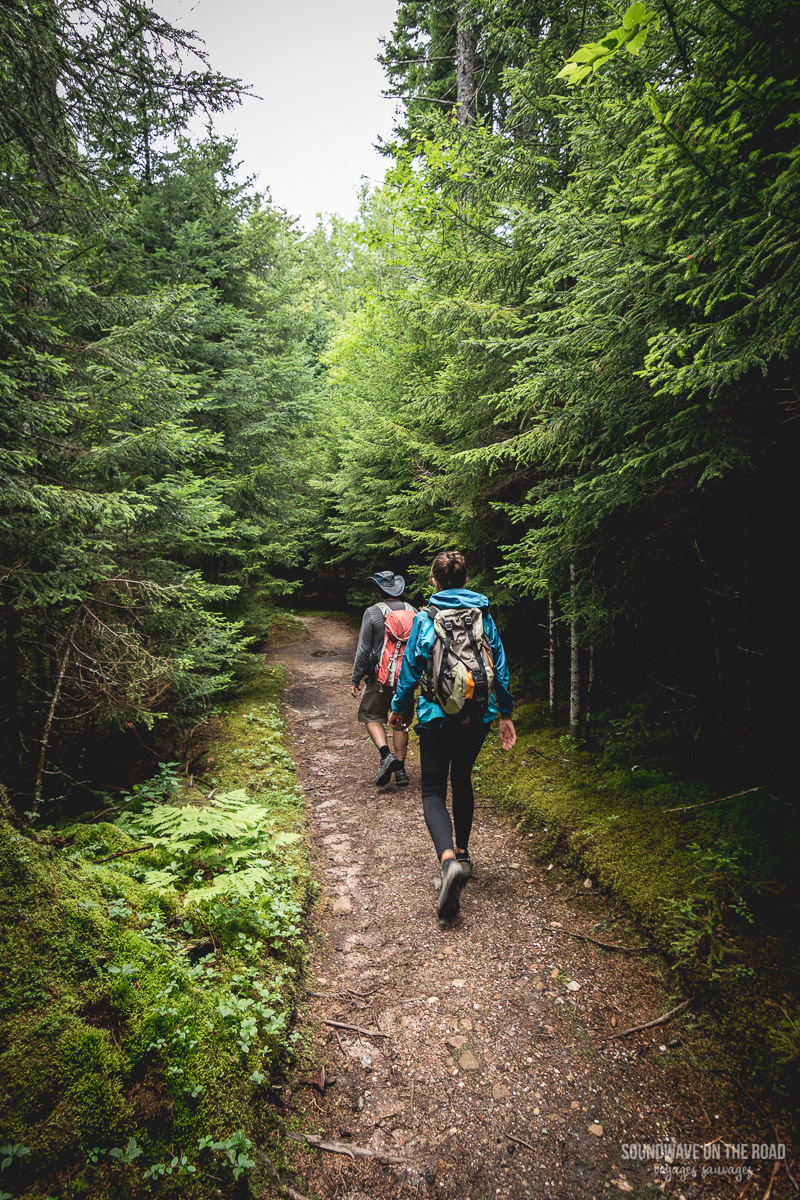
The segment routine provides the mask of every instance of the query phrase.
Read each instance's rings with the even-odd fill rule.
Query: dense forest
[[[516,667],[516,691],[540,705],[572,748],[747,797],[740,828],[760,828],[780,888],[787,886],[796,849],[794,736],[796,620],[789,545],[796,503],[800,394],[800,96],[797,11],[792,1],[654,0],[618,10],[597,2],[402,0],[380,56],[400,111],[383,187],[364,190],[358,221],[331,217],[309,234],[240,171],[235,144],[212,133],[191,141],[189,121],[236,105],[247,85],[215,73],[195,37],[169,25],[146,0],[10,0],[0,6],[0,456],[0,762],[9,846],[51,839],[59,822],[102,809],[161,762],[190,754],[191,735],[233,695],[280,603],[342,608],[365,599],[364,577],[378,567],[400,570],[423,596],[431,555],[446,547],[465,551],[473,585],[491,596]],[[720,812],[720,839],[730,836],[739,808]],[[134,825],[113,837],[151,836]]]
[[[577,735],[588,716],[607,711],[645,729],[685,766],[708,754],[715,770],[753,770],[761,783],[781,777],[791,739],[785,658],[793,639],[791,593],[781,547],[794,496],[791,463],[796,452],[796,141],[793,115],[797,48],[791,6],[740,17],[715,3],[669,6],[637,55],[623,52],[570,89],[557,80],[564,57],[596,30],[611,35],[603,10],[518,4],[483,10],[467,5],[403,5],[383,61],[407,111],[383,212],[368,213],[365,234],[383,260],[381,278],[334,339],[327,356],[330,391],[342,401],[328,462],[331,544],[353,575],[365,563],[364,548],[403,560],[447,543],[464,546],[478,581],[513,615],[530,662],[549,651],[539,629],[552,626],[554,707],[570,693],[569,727]],[[638,4],[629,11],[631,35],[648,14]],[[458,104],[456,120],[436,100]]]
[[[386,186],[365,198],[358,223],[333,222],[304,237],[278,207],[235,179],[235,147],[212,136],[193,146],[180,136],[190,114],[234,103],[242,85],[181,66],[187,41],[145,6],[7,7],[3,118],[3,773],[24,809],[71,790],[98,731],[196,721],[229,678],[246,633],[240,623],[243,598],[273,600],[301,585],[342,599],[379,560],[422,579],[431,550],[458,544],[515,630],[520,660],[535,669],[551,656],[551,702],[577,736],[603,712],[648,736],[677,766],[777,784],[791,777],[792,582],[783,545],[793,506],[797,427],[796,38],[791,4],[742,15],[715,3],[629,10],[629,46],[580,82],[558,78],[567,55],[612,31],[600,6],[403,4],[382,53],[391,89],[405,105]]]

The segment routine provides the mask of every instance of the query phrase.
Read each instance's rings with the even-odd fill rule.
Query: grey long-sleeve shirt
[[[355,657],[352,675],[352,685],[358,685],[364,676],[373,674],[375,665],[381,653],[385,630],[384,616],[377,602],[364,611]],[[403,610],[407,603],[403,600],[386,597],[382,602],[391,610]]]

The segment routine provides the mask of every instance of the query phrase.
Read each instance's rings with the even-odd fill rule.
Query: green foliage
[[[660,18],[656,12],[647,10],[646,5],[638,0],[627,8],[622,18],[621,26],[609,32],[599,41],[583,45],[569,57],[556,78],[565,78],[569,86],[574,86],[606,64],[623,46],[630,54],[638,55],[643,47],[649,30],[659,28]]]
[[[177,771],[180,764],[176,762],[161,762],[156,774],[143,782],[133,785],[131,791],[122,793],[121,800],[124,805],[133,805],[137,811],[143,802],[162,802],[167,799],[174,796],[181,791],[182,785],[177,775]]]
[[[240,771],[234,751],[256,746],[265,765],[248,792],[227,783],[206,805],[184,780],[185,804],[180,805],[169,763],[139,787],[128,812],[115,823],[76,824],[58,832],[41,826],[34,837],[0,820],[0,951],[6,976],[0,1018],[0,1099],[9,1146],[18,1150],[6,1174],[61,1195],[67,1177],[72,1195],[138,1197],[153,1183],[167,1196],[210,1196],[226,1177],[225,1195],[254,1164],[251,1148],[274,1130],[274,1118],[255,1077],[263,1084],[291,1050],[291,1019],[304,944],[302,924],[310,889],[302,803],[283,741],[285,730],[277,705],[283,680],[280,673],[262,671],[220,724],[219,743],[212,747],[221,780]],[[262,873],[246,887],[214,887],[218,881],[235,880],[258,860]]]
[[[30,1156],[31,1150],[27,1147],[19,1143],[13,1144],[7,1144],[0,1145],[0,1156],[2,1156],[2,1161],[0,1161],[0,1171],[4,1171],[12,1165],[15,1159],[24,1159]]]
[[[131,1136],[125,1148],[117,1147],[106,1149],[99,1147],[95,1147],[88,1151],[87,1158],[93,1164],[97,1164],[102,1156],[106,1155],[110,1158],[126,1165],[133,1163],[143,1152],[135,1138]]]
[[[255,1163],[247,1154],[252,1148],[252,1144],[242,1131],[238,1129],[227,1139],[216,1141],[209,1137],[202,1137],[199,1142],[200,1151],[207,1149],[224,1153],[224,1163],[231,1168],[233,1179],[237,1180],[254,1168]]]
[[[800,1063],[800,1017],[795,1013],[790,1013],[783,1005],[779,1005],[782,1015],[777,1022],[773,1023],[768,1031],[770,1044],[781,1066],[790,1067],[796,1070]]]
[[[143,871],[142,882],[156,890],[181,889],[185,907],[206,906],[226,895],[253,896],[272,881],[275,856],[299,840],[299,834],[278,829],[262,804],[250,801],[244,788],[217,796],[201,807],[146,804],[138,814],[119,819],[118,824],[137,840],[147,839],[169,859],[169,866]],[[186,887],[191,879],[202,881],[196,887]]]
[[[0,457],[0,636],[4,643],[3,768],[33,810],[60,787],[49,768],[104,725],[152,727],[156,721],[195,722],[229,683],[248,641],[231,609],[243,589],[274,596],[288,589],[302,542],[303,455],[292,453],[312,410],[314,379],[308,346],[312,331],[296,235],[287,216],[235,179],[234,145],[211,135],[195,147],[179,135],[198,107],[214,112],[235,100],[242,87],[210,72],[183,70],[183,53],[199,50],[192,37],[172,28],[143,4],[80,2],[57,20],[54,6],[13,5],[0,16],[2,37],[0,229],[6,254],[0,276],[0,425],[3,447]]]
[[[723,965],[731,954],[732,940],[726,921],[730,914],[749,925],[755,920],[742,892],[746,889],[742,849],[717,846],[703,848],[694,842],[686,849],[692,860],[694,872],[690,884],[689,894],[684,897],[663,897],[670,932],[669,943],[676,968],[689,969],[704,965],[712,979],[719,978],[720,970],[732,968]]]
[[[364,210],[361,238],[384,253],[346,311],[324,358],[326,394],[314,486],[323,515],[314,558],[348,577],[364,576],[379,561],[402,570],[423,588],[432,552],[454,544],[467,553],[473,583],[488,592],[508,623],[542,621],[541,603],[551,597],[559,626],[575,621],[581,642],[592,645],[595,697],[616,721],[638,706],[654,752],[683,756],[685,766],[713,749],[719,763],[772,776],[772,715],[791,704],[776,653],[773,614],[791,609],[774,514],[792,507],[800,296],[797,225],[797,81],[792,58],[775,48],[793,43],[791,4],[771,5],[743,19],[719,5],[671,4],[664,22],[646,5],[630,5],[609,37],[607,5],[513,7],[474,2],[460,10],[477,36],[479,117],[472,126],[460,126],[445,109],[455,98],[455,18],[451,4],[402,5],[385,56],[393,85],[407,104],[382,202],[394,212],[390,232]],[[591,86],[564,88],[557,67],[577,44],[570,80],[592,70]],[[428,58],[434,28],[441,55]],[[504,67],[485,84],[495,58]],[[614,69],[594,70],[615,53]]]

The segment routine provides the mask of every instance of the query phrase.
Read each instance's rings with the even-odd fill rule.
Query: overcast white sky
[[[245,172],[258,174],[259,187],[270,190],[273,201],[297,217],[307,230],[315,226],[317,213],[337,212],[348,218],[355,215],[361,176],[382,181],[387,161],[372,148],[379,136],[390,136],[395,104],[381,95],[386,79],[376,59],[379,36],[391,32],[397,0],[154,0],[157,11],[174,24],[197,31],[206,44],[212,68],[248,82],[262,99],[245,101],[240,108],[216,118],[215,126],[221,134],[236,134]]]

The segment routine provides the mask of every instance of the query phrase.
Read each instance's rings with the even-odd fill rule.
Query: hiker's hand
[[[388,715],[388,722],[390,726],[397,728],[404,728],[404,723],[401,714],[391,710]]]
[[[358,699],[360,695],[361,689],[361,684],[351,684],[350,691],[353,698]]]
[[[513,720],[509,717],[501,717],[499,724],[499,735],[502,748],[506,751],[511,750],[515,744],[516,740],[516,732]]]

